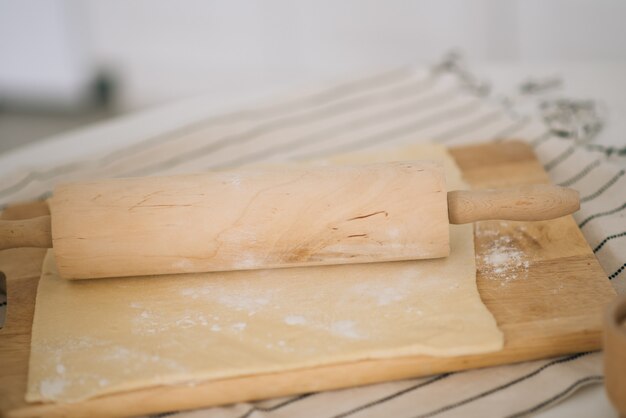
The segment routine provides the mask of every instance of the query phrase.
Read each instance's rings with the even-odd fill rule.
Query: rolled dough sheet
[[[189,384],[213,379],[298,369],[366,359],[414,355],[451,356],[482,353],[502,349],[503,337],[493,317],[483,304],[476,288],[472,225],[451,228],[451,256],[445,259],[354,265],[76,281],[65,281],[58,276],[52,251],[48,251],[39,285],[32,334],[30,365],[26,400],[32,401],[76,402],[90,397],[158,385]],[[444,159],[450,189],[464,188],[459,171],[442,147],[417,147],[394,154],[359,157],[358,161],[433,158]],[[355,157],[342,157],[332,162],[356,162]]]

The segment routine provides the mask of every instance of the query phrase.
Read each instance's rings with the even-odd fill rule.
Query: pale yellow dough
[[[74,402],[99,395],[158,385],[185,384],[219,378],[289,370],[370,358],[384,358],[415,354],[446,356],[482,353],[501,349],[504,340],[493,317],[482,303],[476,288],[472,225],[451,227],[451,256],[444,259],[372,264],[132,278],[68,281],[58,278],[52,252],[48,252],[39,285],[33,326],[27,401]],[[337,158],[335,162],[434,158],[445,161],[449,190],[464,188],[459,171],[443,148],[428,146],[375,156]]]

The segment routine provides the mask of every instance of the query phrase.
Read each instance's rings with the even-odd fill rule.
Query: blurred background
[[[580,64],[626,62],[626,2],[618,0],[473,0],[415,1],[393,0],[300,1],[286,0],[217,1],[197,0],[0,0],[0,152],[76,127],[173,100],[201,95],[214,97],[216,101],[281,89],[406,64],[430,65],[451,49],[459,50],[478,65],[524,68],[529,65],[558,63],[557,67],[588,68]]]

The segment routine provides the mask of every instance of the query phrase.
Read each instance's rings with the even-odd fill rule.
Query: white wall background
[[[72,77],[79,84],[84,82],[86,73],[96,67],[109,69],[116,74],[123,87],[120,104],[128,109],[195,94],[302,81],[316,80],[407,63],[431,63],[453,48],[461,49],[471,61],[515,63],[585,61],[626,61],[626,2],[622,0],[445,0],[438,1],[378,0],[309,1],[281,0],[222,1],[188,0],[5,0],[0,3],[0,95],[15,86],[38,86],[32,81],[38,74],[52,86],[49,68],[61,68],[58,83]],[[45,30],[60,22],[65,30]],[[43,56],[32,52],[53,51]]]

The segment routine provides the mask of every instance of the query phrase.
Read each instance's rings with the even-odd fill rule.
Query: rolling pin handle
[[[19,220],[6,220],[0,221],[0,250],[12,248],[28,247],[47,248],[52,248],[51,227],[51,219],[49,215],[29,219]]]
[[[550,185],[537,184],[508,189],[465,191],[452,191],[447,194],[449,220],[451,224],[463,224],[486,220],[537,221],[548,220],[564,216],[577,211],[580,207],[579,193],[573,189]]]

